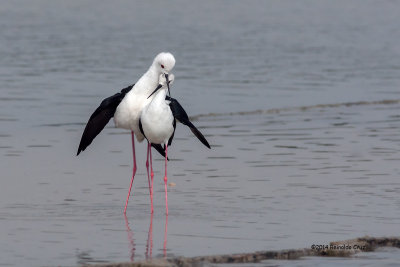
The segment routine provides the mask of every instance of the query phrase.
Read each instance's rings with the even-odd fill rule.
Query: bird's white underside
[[[150,143],[157,144],[167,144],[169,139],[173,133],[174,129],[173,126],[173,122],[174,118],[171,110],[166,100],[165,101],[167,87],[163,86],[156,95],[153,99],[151,103],[144,107],[141,116],[142,127],[145,134]]]

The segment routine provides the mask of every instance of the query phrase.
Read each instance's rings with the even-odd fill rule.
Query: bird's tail
[[[162,146],[161,144],[151,144],[153,148],[154,147],[164,158],[165,156],[165,151]],[[166,159],[169,160],[169,158]]]

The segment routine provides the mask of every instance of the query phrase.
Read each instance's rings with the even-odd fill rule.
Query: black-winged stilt
[[[182,124],[187,125],[200,141],[209,148],[211,148],[207,141],[198,129],[191,123],[187,114],[177,100],[167,96],[167,89],[170,90],[169,86],[174,80],[174,75],[162,74],[160,76],[160,84],[149,96],[149,98],[155,95],[151,102],[143,108],[139,121],[139,127],[141,132],[148,141],[149,143],[148,147],[150,148],[150,144],[155,144],[164,145],[165,153],[165,174],[164,179],[165,191],[166,213],[168,216],[167,180],[167,168],[168,146],[171,145],[174,135],[176,127],[176,120],[180,121]],[[151,180],[151,196],[153,191],[153,174]],[[151,157],[150,159],[150,163],[152,166]]]
[[[155,57],[152,64],[144,75],[134,84],[123,89],[121,92],[103,100],[100,105],[91,116],[86,126],[81,139],[78,150],[77,155],[88,147],[94,139],[102,130],[113,116],[116,127],[127,129],[131,131],[133,157],[133,172],[124,210],[124,215],[126,211],[133,182],[137,167],[136,163],[134,134],[139,142],[143,141],[144,137],[139,128],[139,119],[143,108],[151,102],[153,97],[148,98],[151,93],[157,86],[159,82],[159,78],[160,74],[168,74],[173,68],[175,64],[175,57],[170,53],[162,52]],[[160,146],[154,146],[158,151],[162,150]]]

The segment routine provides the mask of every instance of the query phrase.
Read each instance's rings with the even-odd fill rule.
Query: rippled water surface
[[[2,1],[0,8],[0,134],[0,266],[74,266],[86,263],[125,261],[176,255],[191,256],[273,249],[299,248],[367,235],[374,236],[397,235],[400,221],[400,136],[400,37],[399,4],[395,1],[204,1],[189,4],[182,1],[155,2],[133,1]],[[164,217],[163,160],[155,155],[155,213],[150,217],[144,144],[137,145],[138,171],[126,219],[122,212],[131,174],[132,162],[129,133],[109,125],[78,158],[75,154],[86,121],[101,100],[137,80],[159,51],[171,51],[177,59],[172,95],[178,99],[190,115],[199,115],[194,122],[210,141],[213,150],[204,148],[185,127],[179,125],[170,153],[169,172],[169,204],[170,216]],[[333,259],[325,264],[361,264],[370,260],[390,264],[398,259],[397,250],[384,250],[350,259]],[[307,258],[290,264],[319,264],[318,260]],[[339,104],[364,101],[353,105]]]

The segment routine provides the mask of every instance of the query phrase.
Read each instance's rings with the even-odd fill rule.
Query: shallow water
[[[169,189],[169,214],[167,227],[164,211],[162,160],[155,155],[155,218],[150,218],[147,182],[143,159],[139,159],[139,168],[126,222],[122,214],[131,168],[131,153],[128,145],[130,136],[108,127],[93,147],[79,157],[71,157],[76,148],[58,137],[80,132],[82,125],[50,126],[37,127],[13,137],[20,139],[19,148],[3,148],[2,168],[8,174],[1,180],[8,185],[0,197],[2,208],[0,213],[3,253],[2,264],[23,264],[28,261],[39,265],[46,264],[73,265],[77,263],[136,260],[164,255],[180,255],[189,256],[285,248],[298,248],[366,235],[379,236],[396,234],[400,220],[398,195],[400,190],[399,169],[400,154],[398,132],[400,127],[399,104],[331,108],[317,108],[303,111],[244,116],[219,116],[203,118],[196,123],[214,146],[211,152],[194,140],[190,132],[180,125],[176,140],[170,150],[169,181],[177,184]],[[145,152],[143,144],[138,150],[139,156]]]
[[[1,175],[0,198],[0,266],[73,266],[84,263],[126,261],[174,255],[192,256],[272,249],[299,248],[367,235],[378,236],[397,234],[400,221],[399,205],[400,115],[399,13],[400,8],[394,1],[310,1],[296,1],[204,2],[187,5],[178,1],[153,3],[124,1],[63,1],[3,1],[0,7],[0,24],[3,30],[0,36],[0,161]],[[214,148],[208,151],[180,124],[170,151],[169,180],[177,185],[169,188],[169,218],[164,216],[163,160],[155,155],[155,214],[151,218],[144,157],[145,144],[137,145],[138,171],[126,219],[122,213],[132,166],[129,134],[110,125],[79,158],[75,154],[86,120],[102,99],[136,80],[147,68],[155,54],[164,50],[172,51],[177,59],[172,96],[177,97],[190,115],[221,113],[215,116],[200,116],[195,122]],[[325,106],[316,104],[352,102],[369,100],[371,104]],[[395,259],[394,253],[377,254],[387,259]],[[392,103],[372,103],[383,99],[392,99]],[[314,259],[303,259],[306,265],[313,264]],[[295,109],[299,106],[315,106],[308,109]]]

